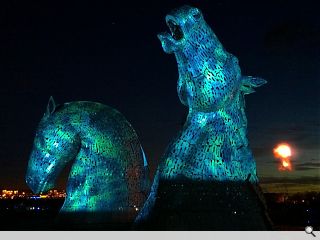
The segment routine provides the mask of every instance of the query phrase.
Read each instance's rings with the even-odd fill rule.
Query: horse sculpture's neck
[[[68,183],[69,194],[63,210],[68,211],[72,211],[82,209],[98,209],[106,211],[122,211],[126,209],[133,209],[142,204],[143,195],[138,193],[143,187],[143,172],[144,160],[140,145],[135,132],[120,113],[103,105],[99,105],[95,110],[90,109],[86,111],[83,107],[81,113],[76,118],[81,121],[72,121],[72,125],[76,128],[81,139],[81,147],[72,167]],[[117,187],[118,194],[113,193]],[[136,180],[131,179],[135,176]]]
[[[224,108],[213,112],[200,112],[189,109],[187,120],[182,130],[174,141],[168,148],[160,169],[162,178],[173,179],[182,175],[188,178],[204,180],[230,180],[243,181],[247,179],[250,174],[252,181],[257,181],[256,174],[255,162],[248,146],[248,141],[246,136],[247,128],[247,123],[243,106],[244,102],[242,94],[240,91],[234,101]]]

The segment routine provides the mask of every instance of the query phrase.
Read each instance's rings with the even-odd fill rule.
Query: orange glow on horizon
[[[274,150],[275,157],[278,158],[286,158],[291,157],[292,153],[291,155],[291,149],[289,145],[285,144],[279,144]]]
[[[277,145],[277,147],[273,149],[274,157],[280,159],[280,164],[278,168],[279,171],[292,171],[292,165],[290,159],[291,155],[292,157],[292,152],[290,146],[287,144],[283,144],[285,143]]]
[[[287,171],[292,171],[292,166],[290,160],[291,159],[282,159],[281,166],[279,168],[280,171],[284,171],[289,170]]]
[[[285,160],[283,161],[282,162],[283,167],[288,167],[289,166],[288,162],[286,162]]]

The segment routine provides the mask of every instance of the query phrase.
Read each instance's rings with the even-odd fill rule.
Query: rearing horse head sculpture
[[[182,103],[189,108],[188,118],[182,130],[176,139],[168,148],[160,168],[162,177],[172,179],[179,175],[192,179],[211,180],[246,180],[250,173],[252,182],[257,180],[255,162],[249,148],[246,135],[247,121],[244,110],[245,106],[244,95],[254,92],[254,88],[267,83],[263,79],[246,76],[242,76],[238,60],[235,56],[225,50],[215,34],[205,21],[200,10],[189,6],[184,6],[173,11],[166,16],[166,21],[171,33],[162,33],[158,35],[165,53],[174,53],[177,61],[179,76],[177,87],[179,97]]]
[[[189,6],[184,6],[172,11],[165,19],[171,33],[160,33],[158,37],[165,52],[174,54],[178,65],[179,78],[177,84],[177,88],[179,99],[189,110],[187,119],[182,129],[169,145],[160,162],[150,194],[146,203],[136,219],[136,223],[151,222],[155,225],[164,225],[170,229],[176,229],[169,224],[180,226],[183,221],[192,229],[201,219],[213,229],[241,229],[242,223],[253,226],[256,221],[257,229],[264,229],[264,224],[260,222],[262,214],[254,212],[259,201],[255,200],[256,196],[248,191],[242,195],[241,191],[245,192],[248,188],[248,183],[255,185],[258,181],[256,170],[256,164],[248,144],[247,136],[247,121],[245,113],[245,106],[244,95],[254,92],[254,88],[267,83],[262,79],[242,75],[237,58],[225,50],[215,34],[206,22],[200,10]],[[240,218],[231,227],[218,225],[224,220],[233,219],[233,214],[226,208],[223,213],[219,211],[226,206],[218,204],[222,201],[241,212],[246,212],[246,221]],[[229,217],[213,222],[212,218],[219,218],[219,214]],[[166,218],[161,218],[165,209],[169,209]],[[203,210],[196,213],[192,212],[192,207]],[[204,204],[201,197],[210,195]],[[241,196],[235,201],[233,192]],[[251,204],[242,204],[247,200],[251,200]],[[204,207],[211,207],[210,211]],[[205,220],[207,215],[209,220]]]

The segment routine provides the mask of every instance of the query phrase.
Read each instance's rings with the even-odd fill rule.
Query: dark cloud
[[[314,170],[317,169],[320,171],[320,162],[307,162],[305,163],[296,164],[295,166],[295,170],[298,171]]]
[[[286,184],[280,183],[272,183],[268,184],[261,184],[261,189],[262,187],[263,192],[272,193],[272,192],[277,193],[285,193],[312,192],[319,192],[320,190],[320,185],[318,184],[303,184],[285,183]]]
[[[300,124],[292,124],[288,125],[280,126],[280,122],[277,126],[271,126],[265,129],[259,130],[262,137],[262,143],[260,139],[258,144],[264,146],[264,150],[260,147],[256,148],[257,156],[270,156],[273,147],[277,144],[281,142],[286,142],[290,144],[294,148],[306,150],[314,150],[319,148],[320,140],[320,131],[319,126],[313,122]],[[267,141],[263,139],[269,139]]]
[[[269,183],[267,184],[274,183],[278,183],[295,184],[320,184],[320,178],[318,177],[307,177],[289,178],[271,177],[264,177],[260,178],[260,183],[265,183],[263,184]]]
[[[279,160],[275,160],[269,161],[266,163],[275,164],[281,163],[280,162],[280,158]],[[291,163],[295,165],[296,162],[299,162],[296,160],[290,160]]]
[[[298,164],[295,166],[303,167],[301,166],[306,167],[310,167],[319,168],[320,166],[320,162],[308,162],[304,163]]]

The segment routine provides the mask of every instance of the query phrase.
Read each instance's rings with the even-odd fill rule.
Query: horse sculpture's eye
[[[193,18],[197,20],[201,18],[201,13],[199,12],[197,12],[193,14]]]
[[[199,20],[200,19],[202,14],[201,13],[199,9],[195,8],[193,8],[192,10],[191,8],[191,13],[192,17],[196,20]]]

